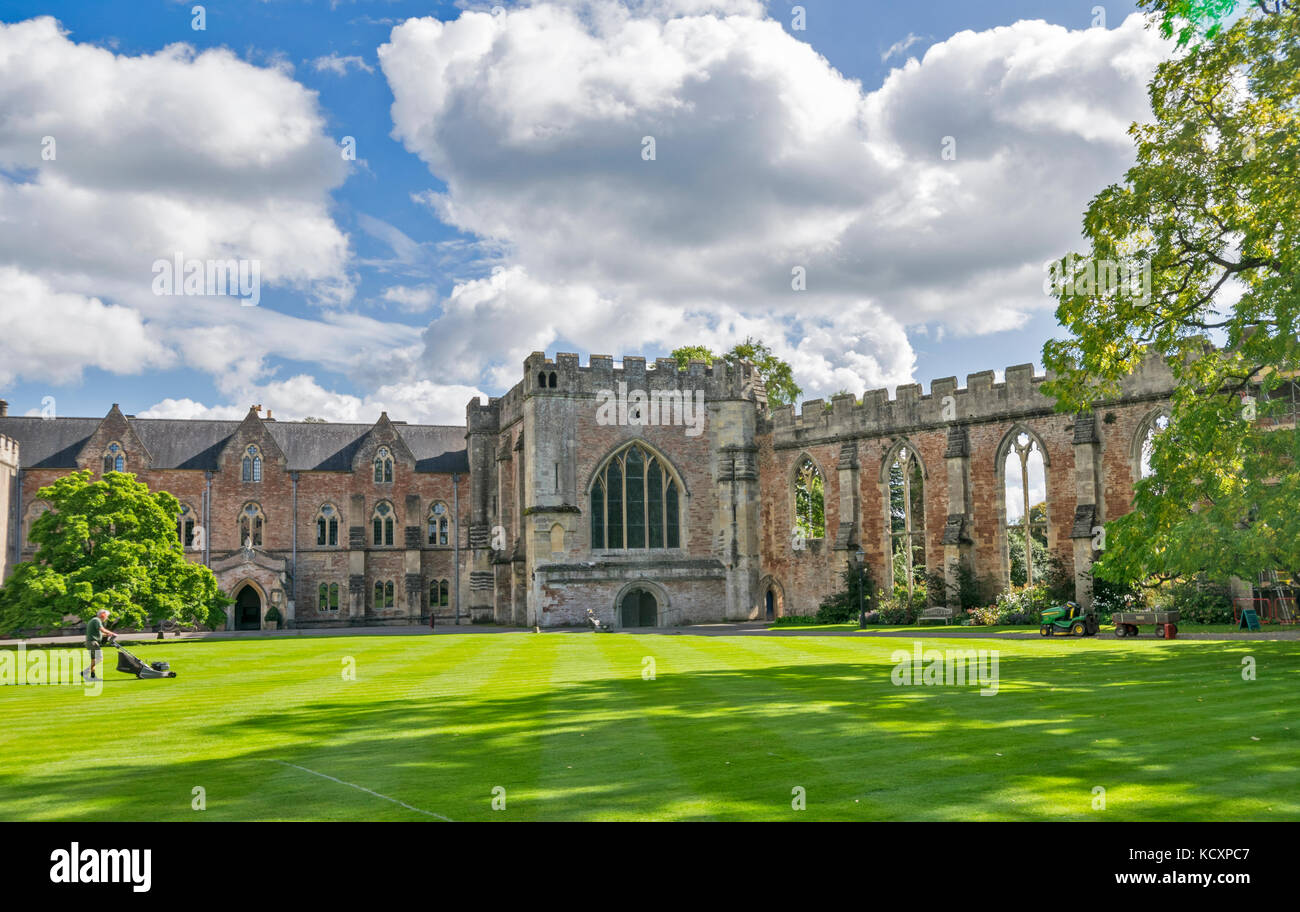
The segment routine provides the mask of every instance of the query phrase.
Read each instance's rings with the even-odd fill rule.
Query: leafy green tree
[[[1251,577],[1266,569],[1295,567],[1300,558],[1300,444],[1295,425],[1295,381],[1300,375],[1300,286],[1300,14],[1249,7],[1245,15],[1161,63],[1148,89],[1155,121],[1130,128],[1137,145],[1136,163],[1121,182],[1096,195],[1083,220],[1090,253],[1057,263],[1058,320],[1072,335],[1044,346],[1044,364],[1058,376],[1046,387],[1062,411],[1083,412],[1117,391],[1123,378],[1151,353],[1163,359],[1175,377],[1169,429],[1155,436],[1150,461],[1153,475],[1137,484],[1132,512],[1108,524],[1105,550],[1093,573],[1111,581],[1188,577],[1204,570],[1214,577]],[[1144,0],[1156,23],[1169,24],[1184,4],[1167,0]]]
[[[131,474],[110,472],[94,482],[90,470],[67,475],[37,492],[52,508],[33,521],[29,538],[37,545],[33,560],[18,564],[5,586],[0,589],[0,629],[10,633],[25,628],[59,628],[70,614],[84,622],[100,609],[109,609],[115,626],[146,627],[168,619],[200,625],[212,617],[225,618],[221,609],[232,601],[220,591],[210,568],[186,561],[175,527],[181,504],[168,492],[151,492]]]
[[[711,365],[719,359],[731,364],[746,360],[754,365],[763,379],[769,403],[773,408],[793,404],[804,391],[794,382],[792,369],[789,364],[775,355],[769,346],[748,336],[745,341],[737,344],[720,356],[704,346],[685,346],[672,350],[671,355],[684,370],[691,360],[701,360]]]

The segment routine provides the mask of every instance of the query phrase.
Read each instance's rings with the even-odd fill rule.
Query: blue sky
[[[1165,48],[1129,18],[1134,4],[1020,0],[901,3],[805,1],[806,30],[795,30],[786,0],[660,0],[633,8],[628,25],[614,0],[506,3],[492,22],[489,4],[275,0],[205,3],[206,29],[192,29],[192,2],[7,2],[0,41],[22,49],[0,94],[0,118],[19,125],[0,150],[0,270],[0,393],[20,415],[53,396],[59,415],[100,415],[115,401],[131,414],[235,415],[257,400],[284,416],[372,420],[381,408],[412,421],[457,421],[470,394],[504,392],[527,351],[661,355],[678,343],[725,345],[755,333],[792,360],[809,397],[1034,362],[1056,323],[1038,285],[1037,265],[1074,243],[1086,199],[1122,174],[1130,153],[1122,129],[1143,114],[1144,77]],[[258,259],[263,275],[259,307],[212,299],[150,296],[148,263],[169,252]],[[807,264],[808,288],[798,300],[782,284],[792,265]],[[357,161],[334,160],[328,148],[354,136]],[[57,160],[41,160],[38,143],[49,134],[60,142]],[[643,134],[656,134],[657,161],[640,157]],[[674,25],[684,8],[717,24]],[[957,161],[939,159],[943,137],[956,137]],[[444,28],[402,23],[427,18],[460,23]],[[158,52],[180,42],[192,47],[163,61]],[[26,21],[53,16],[63,34]]]

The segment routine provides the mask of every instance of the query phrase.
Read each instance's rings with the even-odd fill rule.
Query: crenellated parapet
[[[552,360],[542,352],[535,352],[526,359],[524,380],[515,389],[527,396],[557,394],[573,397],[595,397],[603,391],[617,391],[623,383],[628,390],[695,392],[702,389],[707,400],[743,399],[766,402],[765,390],[755,367],[747,362],[732,364],[719,360],[710,365],[702,361],[691,361],[686,369],[680,369],[674,358],[659,358],[650,363],[643,357],[625,356],[617,367],[611,355],[591,355],[587,365],[580,364],[579,355],[559,352]]]
[[[998,383],[992,370],[967,375],[965,387],[960,387],[955,376],[933,380],[927,395],[920,384],[899,384],[892,399],[887,389],[866,390],[860,402],[851,394],[836,395],[828,405],[823,399],[804,400],[800,414],[791,405],[772,411],[768,424],[775,447],[796,446],[818,441],[896,434],[1051,414],[1055,411],[1055,400],[1041,390],[1051,374],[1035,375],[1032,363],[1006,367],[1003,380]],[[1164,398],[1173,390],[1174,380],[1163,360],[1152,357],[1124,382],[1118,401]]]

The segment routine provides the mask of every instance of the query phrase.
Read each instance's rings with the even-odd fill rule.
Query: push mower
[[[1095,636],[1099,630],[1099,623],[1095,611],[1085,611],[1078,603],[1071,601],[1062,605],[1042,611],[1042,621],[1039,633],[1044,637],[1054,636],[1059,630],[1073,636]]]
[[[147,664],[120,645],[115,638],[108,638],[107,643],[118,650],[117,671],[134,675],[139,679],[176,678],[176,672],[170,670],[169,663],[165,661],[158,661]]]

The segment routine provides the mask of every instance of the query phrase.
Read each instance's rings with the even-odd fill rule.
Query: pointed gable
[[[121,411],[118,404],[114,403],[109,411],[101,421],[77,454],[76,461],[78,469],[90,469],[96,472],[102,472],[104,468],[104,458],[111,444],[120,444],[124,457],[124,471],[135,473],[151,469],[154,460],[148,448],[136,433],[129,420]]]
[[[260,406],[254,405],[223,446],[218,464],[218,470],[224,473],[232,473],[238,479],[241,468],[241,460],[249,446],[257,446],[262,460],[264,474],[272,466],[276,466],[282,471],[287,470],[288,465],[286,456],[279,444],[271,434],[260,415]]]
[[[416,464],[415,456],[399,432],[398,427],[392,423],[386,412],[381,412],[380,418],[361,440],[353,459],[352,467],[354,472],[367,472],[371,470],[375,456],[381,447],[387,447],[395,461],[413,470]]]

